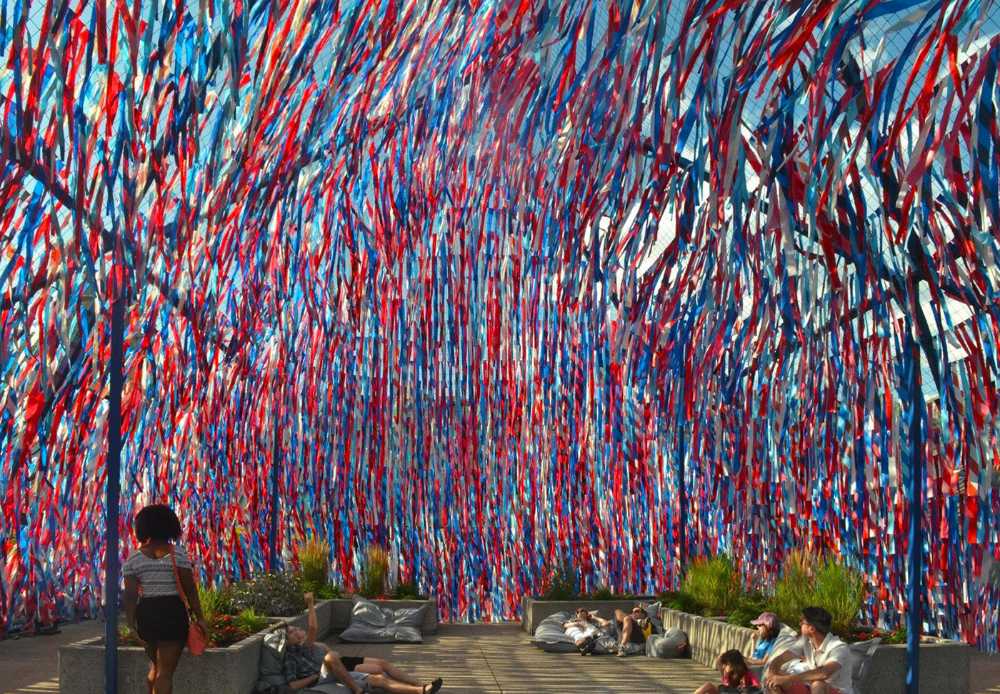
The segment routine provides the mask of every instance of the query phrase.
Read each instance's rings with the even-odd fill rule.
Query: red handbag
[[[202,655],[208,646],[208,636],[196,620],[195,616],[192,612],[190,604],[180,580],[173,547],[172,546],[170,551],[174,574],[179,596],[184,604],[188,614],[189,622],[189,626],[187,644],[188,649],[192,655]]]

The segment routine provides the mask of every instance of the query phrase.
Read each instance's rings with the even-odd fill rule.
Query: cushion
[[[539,623],[531,642],[535,646],[547,652],[558,652],[563,653],[576,652],[576,647],[572,638],[566,634],[562,625],[574,617],[572,612],[562,611],[553,614],[545,618]],[[596,644],[593,651],[594,654],[607,654],[612,652],[616,649],[617,641],[614,637],[605,633],[596,639]]]
[[[286,636],[286,631],[284,627],[280,627],[264,635],[259,662],[259,676],[255,691],[264,692],[273,687],[281,687],[287,684],[284,672],[284,651]]]
[[[416,608],[406,608],[396,609],[381,607],[370,601],[356,596],[354,600],[350,624],[338,637],[343,641],[362,643],[379,643],[394,642],[417,643],[423,642],[420,627],[423,623],[426,605]]]
[[[667,658],[680,658],[688,656],[690,652],[687,634],[677,628],[669,628],[662,634],[653,634],[648,637],[645,644],[646,655],[650,657]]]
[[[882,640],[881,638],[875,638],[851,644],[848,646],[852,656],[852,681],[856,690],[862,682],[869,668],[871,660]]]

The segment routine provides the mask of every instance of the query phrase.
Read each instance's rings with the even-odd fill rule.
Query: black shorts
[[[340,659],[344,666],[347,671],[354,671],[357,666],[363,663],[365,657],[342,656]]]
[[[188,637],[189,623],[187,612],[185,606],[178,595],[172,596],[144,597],[139,600],[136,610],[137,631],[140,638],[148,643],[154,643],[162,641],[175,642],[186,642]]]

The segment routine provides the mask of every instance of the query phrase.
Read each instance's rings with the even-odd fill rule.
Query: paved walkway
[[[446,694],[503,694],[626,693],[642,691],[670,694],[689,693],[714,674],[708,668],[688,660],[661,660],[638,657],[621,659],[610,656],[582,657],[576,654],[549,654],[528,646],[528,636],[516,625],[446,625],[420,645],[358,645],[331,643],[342,655],[371,655],[387,658],[427,680],[437,676],[444,677]],[[62,626],[62,633],[57,635],[0,641],[0,691],[4,694],[50,694],[58,691],[57,668],[59,645],[103,634],[103,624],[95,621]],[[1000,655],[975,654],[972,661],[971,681],[974,694],[1000,694]]]
[[[365,655],[385,658],[427,682],[439,675],[444,679],[443,693],[453,694],[602,693],[656,692],[670,694],[689,694],[701,684],[714,678],[713,670],[690,660],[664,660],[641,657],[587,656],[547,653],[530,645],[528,635],[517,625],[498,624],[494,625],[450,625],[441,627],[437,634],[426,638],[423,644],[354,645],[330,642],[331,646],[343,655]]]

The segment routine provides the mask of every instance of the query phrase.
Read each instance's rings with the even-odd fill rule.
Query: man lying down
[[[260,666],[260,675],[255,691],[259,694],[287,694],[294,691],[339,694],[344,686],[353,694],[378,690],[390,694],[434,694],[440,690],[443,683],[441,677],[425,684],[383,659],[368,657],[343,657],[316,640],[318,629],[313,593],[305,593],[308,612],[307,629],[291,626],[274,631],[265,637]]]

